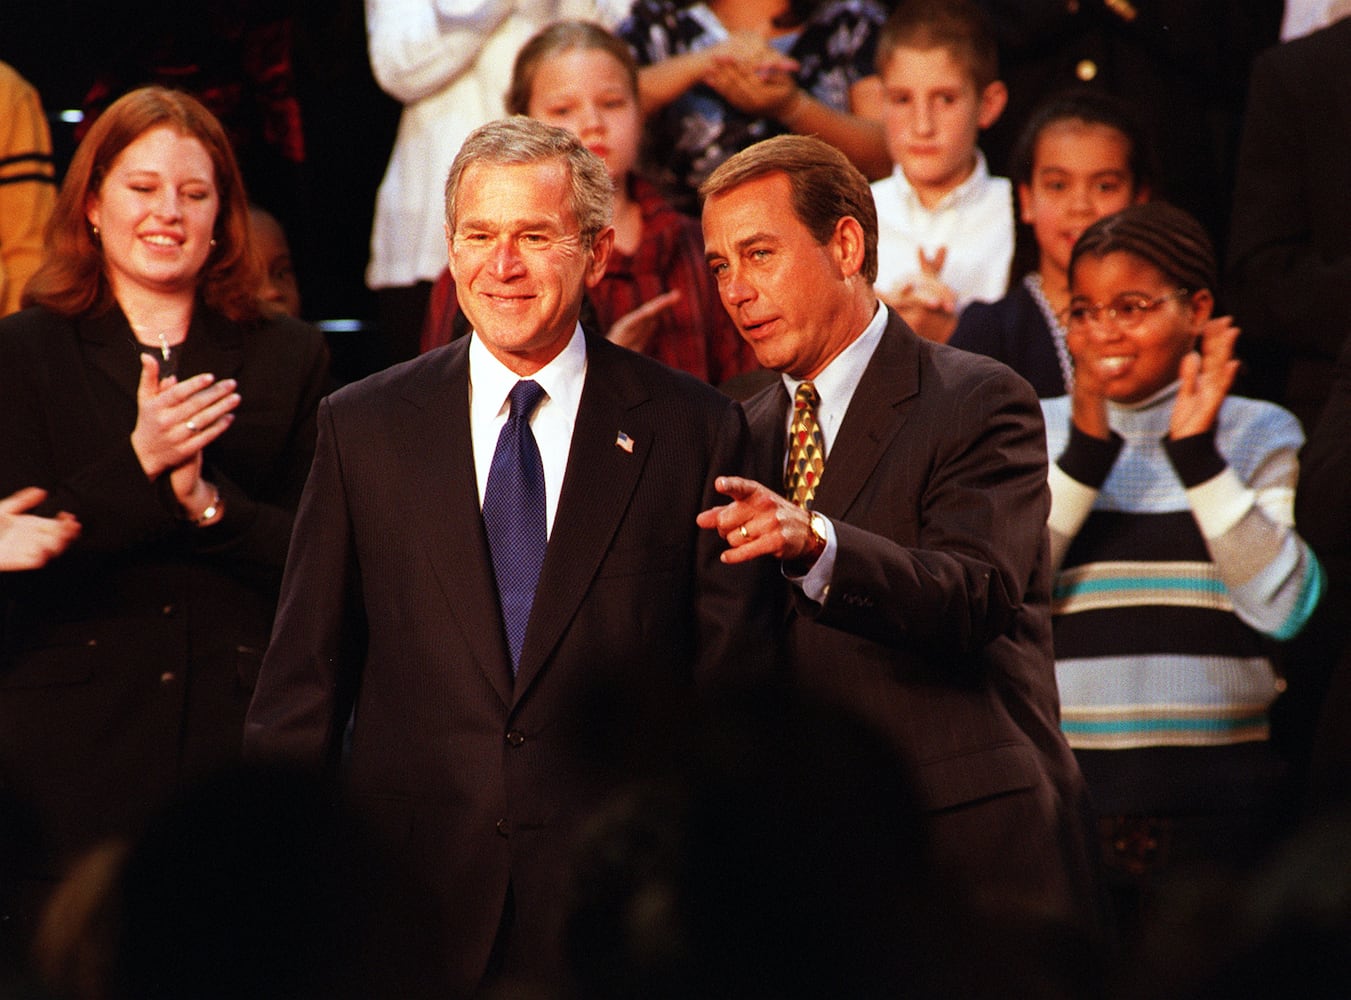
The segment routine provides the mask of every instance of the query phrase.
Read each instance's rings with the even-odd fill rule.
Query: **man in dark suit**
[[[1339,356],[1351,333],[1351,91],[1346,82],[1351,71],[1351,15],[1322,29],[1268,49],[1254,61],[1237,165],[1225,282],[1226,299],[1243,334],[1236,348],[1244,363],[1237,388],[1244,394],[1272,400],[1292,411],[1302,422],[1313,452],[1313,433],[1334,390]],[[1325,596],[1301,634],[1276,650],[1279,669],[1289,684],[1272,709],[1272,733],[1302,780],[1311,753],[1318,784],[1330,773],[1321,761],[1330,735],[1324,700],[1346,698],[1328,686],[1346,684],[1336,679],[1337,659],[1348,625],[1344,604]],[[1310,492],[1301,484],[1295,495],[1305,511],[1329,500],[1327,491]],[[1322,561],[1322,547],[1306,530],[1305,512],[1296,521]],[[1331,445],[1344,426],[1323,437]]]
[[[788,656],[796,681],[806,691],[855,710],[887,734],[918,780],[939,878],[979,893],[980,907],[996,926],[1060,930],[1092,926],[1094,909],[1082,780],[1060,731],[1050,636],[1046,519],[1049,507],[1044,431],[1036,396],[1022,379],[997,362],[920,339],[874,296],[877,222],[867,183],[837,151],[813,138],[786,135],[757,144],[725,162],[703,186],[706,251],[722,300],[762,364],[783,378],[747,402],[759,481],[728,477],[715,485],[734,502],[701,514],[698,522],[727,539],[730,564],[777,558],[785,577]],[[782,496],[779,484],[800,492],[801,505]]]
[[[714,477],[741,469],[749,436],[741,407],[701,382],[583,333],[578,321],[584,292],[602,276],[613,239],[605,166],[568,133],[523,117],[485,125],[465,140],[447,182],[447,239],[460,304],[474,335],[336,392],[321,405],[316,459],[301,503],[277,623],[245,728],[248,755],[342,765],[343,787],[430,896],[442,969],[429,969],[423,981],[432,995],[463,996],[502,978],[554,985],[569,839],[607,785],[616,756],[612,728],[640,705],[679,697],[696,681],[766,646],[754,570],[720,563],[721,540],[696,528],[695,515],[717,499]],[[521,476],[509,498],[499,498],[503,442],[514,434]],[[527,382],[543,390],[543,400],[519,402]],[[543,564],[528,565],[536,528]],[[538,524],[507,523],[534,509]]]
[[[1300,419],[1307,432],[1313,429],[1333,383],[1336,363],[1351,322],[1351,96],[1346,83],[1351,70],[1351,20],[1350,16],[1314,33],[1267,49],[1253,65],[1234,185],[1226,283],[1230,306],[1243,333],[1237,349],[1245,359],[1244,392],[1281,403]]]

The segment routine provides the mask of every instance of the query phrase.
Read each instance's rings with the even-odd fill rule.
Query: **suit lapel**
[[[618,349],[600,339],[588,336],[587,372],[569,450],[567,469],[523,648],[515,689],[517,700],[528,689],[559,642],[590,587],[628,506],[660,428],[652,425],[639,406],[647,396]],[[628,438],[621,446],[620,434]]]
[[[481,514],[469,421],[468,337],[440,350],[422,367],[418,377],[402,390],[408,413],[398,440],[401,451],[399,467],[407,477],[411,496],[419,497],[419,509],[426,512],[418,525],[396,525],[397,530],[415,530],[424,540],[424,551],[440,587],[448,617],[458,625],[459,637],[447,637],[447,642],[467,652],[506,706],[512,702],[512,687],[509,657],[502,628],[495,582]]]
[[[790,405],[787,390],[780,378],[775,383],[758,393],[745,403],[745,411],[751,432],[753,449],[751,477],[776,492],[783,493],[784,470],[788,445],[787,434],[788,409]]]
[[[894,314],[890,314],[888,324],[869,363],[861,377],[829,452],[813,507],[828,516],[845,516],[890,444],[907,420],[909,411],[919,391],[919,347],[916,337]]]
[[[752,441],[752,465],[748,471],[749,477],[782,495],[788,440],[788,416],[791,403],[786,387],[779,378],[775,383],[758,393],[744,404]],[[780,625],[785,628],[796,613],[786,590],[779,590],[774,615]]]
[[[137,347],[129,325],[121,309],[114,305],[107,312],[88,318],[77,320],[77,329],[89,362],[134,403],[136,397],[140,372]]]
[[[180,380],[202,372],[210,372],[218,380],[237,376],[242,365],[245,330],[243,326],[215,313],[209,312],[199,304],[194,313],[188,337],[184,342],[179,369]]]
[[[206,309],[200,302],[194,310],[188,334],[182,346],[178,369],[179,381],[200,373],[211,372],[218,380],[237,376],[242,363],[245,331],[243,326]],[[140,376],[139,349],[129,323],[121,309],[115,304],[106,312],[91,318],[78,321],[78,329],[91,365],[100,371],[129,399],[136,400]]]

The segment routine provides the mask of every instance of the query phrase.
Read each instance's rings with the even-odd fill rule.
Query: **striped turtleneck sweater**
[[[1270,641],[1290,638],[1303,627],[1323,590],[1323,571],[1293,526],[1293,494],[1302,433],[1295,417],[1273,404],[1233,396],[1224,400],[1214,433],[1173,441],[1167,439],[1176,383],[1136,405],[1108,404],[1112,441],[1091,438],[1071,428],[1069,397],[1043,400],[1050,455],[1059,457],[1049,472],[1053,501],[1049,524],[1057,573],[1053,601],[1054,644],[1064,732],[1077,752],[1159,748],[1224,748],[1268,739],[1268,709],[1283,686],[1269,659]],[[1140,774],[1129,784],[1148,797],[1149,780]],[[1150,803],[1142,802],[1112,811],[1149,811]]]

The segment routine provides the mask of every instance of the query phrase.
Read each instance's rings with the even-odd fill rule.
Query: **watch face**
[[[823,515],[813,512],[810,518],[810,525],[811,531],[819,549],[824,549],[827,543],[827,538],[824,523],[825,519]]]

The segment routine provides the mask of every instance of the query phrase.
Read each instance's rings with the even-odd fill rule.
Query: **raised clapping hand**
[[[81,530],[81,526],[73,514],[62,512],[51,518],[24,513],[45,500],[46,491],[31,486],[0,500],[0,571],[14,571],[40,568],[65,549]]]
[[[740,477],[720,476],[715,481],[715,490],[733,499],[731,503],[701,511],[696,520],[700,528],[716,530],[730,547],[720,555],[722,562],[730,564],[742,563],[763,556],[771,556],[786,561],[799,559],[814,547],[808,512],[756,481]]]
[[[1111,434],[1107,411],[1105,390],[1096,365],[1089,360],[1091,356],[1087,332],[1071,328],[1067,334],[1067,347],[1075,361],[1073,382],[1071,394],[1071,419],[1074,426],[1082,433],[1103,440],[1110,440]]]
[[[646,350],[656,332],[658,317],[680,300],[682,294],[679,289],[672,289],[644,303],[615,321],[607,334],[607,339],[614,343],[638,352]]]
[[[137,421],[131,435],[132,446],[147,477],[153,480],[168,470],[175,495],[184,503],[200,491],[202,450],[227,430],[233,421],[233,411],[240,401],[233,378],[216,382],[213,375],[204,372],[180,383],[173,376],[160,381],[155,359],[142,355],[141,374],[137,392]]]
[[[1198,349],[1185,354],[1179,368],[1180,388],[1171,414],[1169,436],[1176,439],[1207,432],[1214,426],[1222,403],[1229,392],[1240,368],[1240,362],[1234,359],[1234,349],[1240,330],[1228,316],[1209,319],[1203,328]]]
[[[799,90],[793,75],[799,67],[797,61],[784,56],[753,33],[738,32],[714,48],[703,81],[731,105],[744,113],[778,118],[786,113],[798,97]]]
[[[957,299],[956,292],[942,281],[941,274],[946,258],[946,247],[940,247],[931,259],[921,247],[918,251],[919,274],[882,297],[921,337],[939,342],[947,342],[955,328]]]

